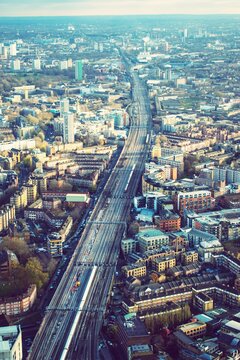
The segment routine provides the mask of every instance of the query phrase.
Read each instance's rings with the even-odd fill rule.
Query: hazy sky
[[[0,16],[55,16],[60,15],[64,16],[71,15],[107,15],[138,14],[240,14],[240,0],[68,0],[0,0]]]

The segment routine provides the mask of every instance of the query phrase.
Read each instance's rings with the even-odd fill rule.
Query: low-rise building
[[[155,216],[154,217],[154,222],[157,227],[158,228],[162,231],[171,232],[180,230],[181,224],[181,219],[179,215],[167,210],[162,210],[159,215]]]
[[[216,266],[221,267],[221,266],[225,268],[231,272],[239,277],[240,275],[240,261],[232,256],[224,252],[225,253],[216,254],[212,254],[211,259],[211,260]]]
[[[152,265],[155,271],[156,270],[157,272],[161,272],[171,268],[175,266],[176,266],[176,258],[174,256],[170,256],[168,257],[164,257],[156,258],[153,260],[152,261]]]
[[[116,336],[121,352],[121,359],[125,360],[129,359],[129,353],[132,353],[133,348],[131,347],[138,345],[146,345],[150,346],[151,342],[151,338],[144,324],[136,315],[132,314],[127,314],[124,316],[118,316],[116,324],[117,326],[117,331]]]
[[[31,308],[35,301],[37,296],[37,290],[36,285],[31,285],[25,293],[21,295],[15,297],[9,298],[1,298],[0,301],[0,313],[8,315],[16,315],[21,314],[26,312]]]
[[[199,261],[198,260],[198,252],[196,251],[186,251],[188,252],[183,252],[182,255],[182,263],[185,265],[187,265],[191,263]]]
[[[138,263],[130,265],[129,265],[122,267],[122,271],[125,275],[127,277],[132,276],[137,278],[140,277],[146,276],[146,264],[144,263]]]
[[[193,321],[179,326],[178,329],[182,331],[183,333],[191,338],[197,338],[205,335],[206,333],[207,328],[206,323],[205,323],[198,321]]]
[[[73,220],[71,216],[70,217],[69,215],[63,223],[59,231],[51,233],[48,237],[48,248],[50,255],[54,257],[61,256],[62,256],[63,252],[63,244],[65,241],[68,235],[71,230],[73,224]]]
[[[124,255],[127,255],[132,253],[136,251],[136,244],[137,244],[136,240],[132,239],[122,239],[121,244],[121,248]]]
[[[209,296],[206,294],[202,292],[195,294],[195,296],[193,298],[193,303],[194,307],[196,307],[199,311],[204,312],[205,312],[209,311],[213,309],[213,299]]]

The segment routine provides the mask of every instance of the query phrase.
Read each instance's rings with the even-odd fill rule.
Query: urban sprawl
[[[25,20],[5,20],[0,23],[0,359],[58,360],[71,359],[143,360],[200,359],[240,359],[240,57],[240,36],[239,17],[153,17],[130,18],[65,18]]]

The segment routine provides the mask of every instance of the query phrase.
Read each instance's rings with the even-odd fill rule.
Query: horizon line
[[[74,18],[81,17],[114,17],[112,16],[119,17],[128,17],[133,16],[137,17],[146,16],[240,16],[240,13],[197,13],[174,13],[144,14],[116,14],[112,13],[114,14],[97,14],[67,15],[0,15],[0,18],[40,18],[57,17],[61,18],[68,17],[76,17]]]

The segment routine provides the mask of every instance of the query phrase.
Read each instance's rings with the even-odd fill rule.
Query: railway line
[[[149,104],[145,88],[138,76],[133,72],[132,80],[133,88],[133,99],[137,104],[137,115],[133,119],[129,130],[129,134],[122,152],[116,165],[110,176],[90,218],[84,230],[64,275],[47,309],[42,323],[32,345],[28,360],[54,360],[77,359],[92,360],[96,358],[97,342],[109,296],[109,292],[115,272],[115,268],[119,254],[120,242],[126,230],[126,220],[129,213],[131,200],[135,194],[144,168],[145,160],[149,145],[145,140],[150,132],[151,117]],[[74,284],[78,279],[82,282],[76,290]]]

